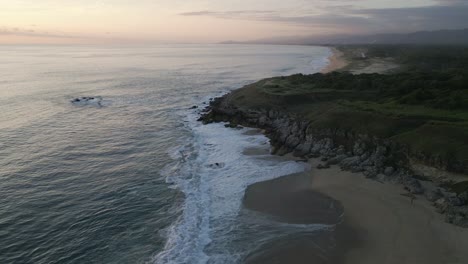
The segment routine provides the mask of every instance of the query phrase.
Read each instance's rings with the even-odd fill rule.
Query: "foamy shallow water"
[[[158,254],[155,259],[155,263],[239,263],[249,254],[263,245],[282,236],[290,236],[291,234],[327,230],[330,226],[319,224],[301,225],[276,222],[267,216],[246,210],[242,206],[242,201],[246,188],[253,183],[274,179],[283,176],[309,170],[310,164],[277,157],[270,155],[269,139],[263,135],[249,132],[256,130],[251,128],[237,129],[226,129],[223,123],[203,125],[195,121],[199,113],[189,113],[187,127],[193,131],[195,141],[186,146],[174,150],[172,157],[179,161],[177,166],[171,165],[166,170],[168,180],[184,192],[186,198],[184,203],[182,216],[171,228],[168,234],[168,242],[164,251]],[[259,153],[266,153],[257,155],[245,155],[243,151],[253,147],[257,148]]]
[[[221,124],[202,125],[196,121],[196,112],[187,109],[195,104],[199,105],[211,97],[268,76],[316,72],[325,65],[330,51],[321,47],[225,45],[164,45],[149,47],[63,47],[3,46],[0,50],[2,59],[0,81],[0,201],[0,259],[6,263],[236,263],[253,247],[246,242],[258,237],[256,232],[261,230],[265,241],[270,237],[303,229],[312,230],[320,227],[279,226],[242,209],[241,202],[243,193],[249,184],[306,169],[303,164],[242,155],[243,149],[253,145],[268,148],[267,139],[260,135],[244,135],[242,130],[227,129]],[[84,96],[102,96],[103,107],[73,105],[70,100]]]

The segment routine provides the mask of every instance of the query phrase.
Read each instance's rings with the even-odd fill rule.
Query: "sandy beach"
[[[359,246],[347,251],[343,263],[355,264],[378,263],[404,263],[413,264],[418,263],[431,264],[468,263],[468,252],[466,248],[468,244],[468,230],[445,223],[443,219],[425,199],[416,199],[413,204],[408,197],[400,195],[404,192],[401,187],[393,184],[385,184],[367,179],[362,175],[340,170],[334,165],[331,169],[321,170],[314,169],[311,173],[311,188],[340,201],[345,209],[344,221],[354,228],[359,235]],[[316,165],[319,161],[312,161],[312,165]]]
[[[401,186],[366,179],[362,174],[343,171],[338,166],[333,166],[329,169],[322,170],[314,169],[310,172],[295,174],[252,185],[247,189],[244,199],[244,207],[258,211],[274,217],[278,221],[289,223],[321,223],[336,224],[334,232],[283,238],[273,241],[259,252],[247,259],[246,263],[316,263],[371,264],[377,263],[390,264],[455,264],[468,263],[468,230],[445,223],[443,219],[425,199],[417,199],[412,202],[404,193]],[[310,164],[315,167],[320,161],[311,159]]]
[[[335,71],[345,67],[350,63],[344,58],[344,53],[335,48],[331,48],[332,52],[332,55],[327,59],[329,59],[329,63],[325,68],[321,70],[321,73],[327,73]]]

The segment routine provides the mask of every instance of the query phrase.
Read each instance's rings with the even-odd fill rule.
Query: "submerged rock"
[[[79,97],[72,100],[71,101],[72,104],[82,106],[90,105],[93,106],[102,107],[102,97],[98,96],[96,97]]]

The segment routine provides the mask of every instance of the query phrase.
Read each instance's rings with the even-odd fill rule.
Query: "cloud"
[[[365,33],[406,32],[422,30],[447,29],[453,29],[468,28],[468,19],[465,18],[468,13],[468,6],[467,1],[449,0],[444,0],[435,5],[420,7],[359,9],[351,5],[333,6],[323,7],[318,11],[311,11],[305,10],[300,13],[290,14],[285,12],[258,10],[220,11],[214,11],[210,10],[181,13],[182,16],[201,16],[225,19],[256,21],[267,21],[276,23],[297,25],[312,28],[332,29],[336,32],[342,31],[344,34],[350,31]]]
[[[276,11],[260,10],[250,10],[228,11],[209,11],[200,11],[180,13],[179,15],[184,16],[207,16],[220,18],[225,19],[237,19],[258,20],[262,20],[267,19],[272,16],[277,16],[280,14]]]
[[[38,30],[35,25],[31,25],[31,28],[27,28],[11,27],[0,26],[0,36],[5,35],[15,36],[34,37],[51,38],[74,39],[80,39],[85,38],[87,37],[71,35],[66,33],[60,32],[59,31],[55,32],[46,31]]]
[[[467,0],[437,0],[435,1],[439,3],[439,4],[443,6],[458,5],[468,5]]]
[[[46,31],[41,31],[34,28],[29,29],[27,28],[12,27],[0,26],[0,35],[13,35],[17,36],[36,37],[58,38],[81,38],[81,37],[69,35],[69,34],[58,32],[54,33]],[[31,27],[35,27],[35,24],[34,26]]]

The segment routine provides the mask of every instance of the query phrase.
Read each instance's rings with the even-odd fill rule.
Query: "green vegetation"
[[[241,107],[276,109],[289,112],[309,121],[317,128],[340,128],[391,139],[409,146],[413,152],[448,160],[453,159],[459,161],[468,169],[468,47],[427,47],[377,46],[375,47],[364,47],[370,56],[392,56],[405,65],[392,74],[362,74],[356,75],[346,72],[306,75],[299,74],[286,77],[276,77],[263,80],[234,92],[231,97],[234,103]]]
[[[437,71],[445,71],[453,69],[460,69],[466,72],[468,68],[468,46],[435,46],[431,45],[427,46],[415,45],[361,45],[357,46],[345,46],[337,47],[349,58],[353,61],[364,60],[361,56],[363,52],[367,59],[372,58],[392,58],[397,63],[404,66],[399,70],[404,71],[422,71],[426,72]]]

